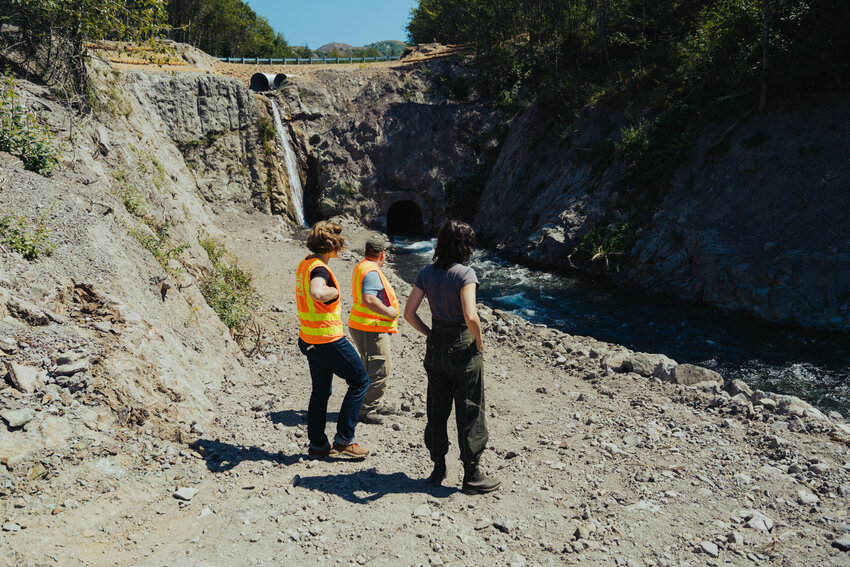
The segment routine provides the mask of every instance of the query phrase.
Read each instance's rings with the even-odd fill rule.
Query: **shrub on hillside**
[[[225,247],[207,234],[201,233],[198,241],[207,253],[209,259],[213,266],[213,271],[200,282],[200,289],[202,294],[207,302],[226,326],[231,329],[236,330],[242,329],[252,318],[257,304],[257,295],[252,284],[252,276],[240,268],[236,263],[229,260]]]
[[[13,79],[7,75],[3,81],[3,87],[0,93],[0,151],[4,151],[20,157],[26,169],[50,177],[59,161],[59,146],[56,142],[54,134],[33,114],[27,111],[19,96]]]
[[[54,247],[49,237],[50,231],[46,224],[46,217],[50,210],[43,212],[34,223],[23,216],[16,216],[12,210],[8,210],[7,212],[0,214],[0,244],[11,250],[19,253],[28,259],[34,259],[39,256],[52,254]]]

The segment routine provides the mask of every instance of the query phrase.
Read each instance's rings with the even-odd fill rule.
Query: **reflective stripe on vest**
[[[349,328],[370,332],[398,333],[398,317],[390,319],[371,310],[363,303],[362,281],[367,274],[373,271],[377,272],[386,293],[391,306],[398,311],[399,305],[393,289],[377,264],[369,260],[363,260],[355,268],[352,275],[352,283],[353,305],[348,322]]]
[[[331,280],[338,291],[339,285],[333,273],[324,262],[317,258],[308,257],[300,262],[296,276],[296,300],[300,325],[299,337],[306,342],[312,344],[323,344],[333,342],[345,336],[341,314],[341,305],[339,297],[329,305],[314,301],[310,294],[310,274],[317,266],[325,267],[331,275]]]

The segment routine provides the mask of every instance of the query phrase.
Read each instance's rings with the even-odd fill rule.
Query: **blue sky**
[[[406,41],[406,33],[403,28],[408,23],[410,9],[419,3],[415,0],[324,0],[320,1],[300,0],[246,0],[248,4],[257,14],[266,18],[275,31],[283,33],[289,45],[308,45],[312,50],[330,42],[346,43],[355,46],[363,46],[377,41],[388,40]]]

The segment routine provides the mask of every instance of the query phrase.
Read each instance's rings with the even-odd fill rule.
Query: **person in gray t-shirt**
[[[421,270],[405,306],[404,317],[415,329],[427,336],[424,365],[428,379],[427,404],[427,422],[424,439],[435,467],[427,481],[433,486],[439,486],[445,478],[447,470],[445,458],[449,447],[447,424],[454,403],[461,460],[464,467],[463,490],[472,493],[485,493],[498,489],[501,481],[483,475],[479,469],[480,458],[488,441],[483,383],[483,344],[481,325],[476,306],[476,293],[479,283],[474,270],[464,264],[471,257],[475,234],[469,225],[460,221],[450,220],[443,224],[438,233],[433,263]],[[416,312],[425,296],[427,297],[432,317],[432,328],[428,327]]]

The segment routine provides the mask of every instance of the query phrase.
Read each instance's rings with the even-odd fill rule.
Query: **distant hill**
[[[315,52],[320,53],[329,53],[335,48],[341,53],[346,55],[362,48],[355,47],[348,44],[335,42],[323,45],[316,49]]]
[[[345,43],[334,42],[323,45],[312,52],[315,56],[320,57],[327,56],[335,50],[342,56],[397,56],[401,54],[407,46],[405,42],[394,40],[384,40],[360,47],[356,47]]]

